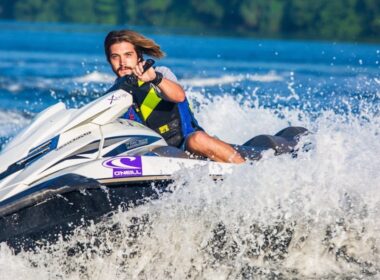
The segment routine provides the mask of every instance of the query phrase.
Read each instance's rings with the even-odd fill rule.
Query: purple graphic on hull
[[[114,169],[113,170],[113,178],[131,177],[135,177],[142,176],[142,162],[141,157],[116,157],[118,158],[113,158],[105,161],[103,162],[103,166]]]

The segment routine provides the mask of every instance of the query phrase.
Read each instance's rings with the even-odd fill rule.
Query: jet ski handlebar
[[[134,74],[130,74],[123,77],[124,81],[130,85],[136,85],[138,80],[136,76]],[[147,59],[143,67],[143,73],[145,72],[154,65],[155,61],[152,59]]]
[[[155,61],[152,59],[147,59],[145,62],[144,66],[143,67],[143,73],[147,71],[148,69],[154,65]]]

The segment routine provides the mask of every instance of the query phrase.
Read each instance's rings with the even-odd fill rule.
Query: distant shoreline
[[[115,29],[123,29],[123,28],[136,30],[140,32],[158,35],[176,34],[181,36],[214,37],[239,38],[244,39],[273,40],[299,41],[322,42],[332,42],[353,44],[357,43],[364,44],[380,44],[380,38],[377,40],[366,38],[359,40],[331,40],[320,38],[313,38],[305,36],[287,35],[280,34],[269,36],[266,34],[260,34],[256,32],[234,33],[230,31],[208,30],[200,30],[188,28],[177,28],[161,26],[146,26],[122,25],[117,25],[89,23],[63,22],[24,21],[14,20],[8,20],[0,19],[0,28],[6,28],[8,24],[10,28],[26,30],[24,29],[41,30],[38,28],[46,28],[46,31],[51,30],[56,30],[70,32],[106,33]]]
[[[147,0],[118,0],[84,1],[68,0],[64,1],[48,0],[13,0],[11,1],[0,1],[0,19],[30,22],[37,22],[91,24],[98,24],[112,26],[147,26],[158,30],[169,29],[173,33],[193,34],[209,36],[249,37],[262,38],[310,40],[317,40],[343,42],[380,42],[380,7],[377,0],[332,1],[328,0],[311,1],[297,0],[232,0],[228,1],[220,0],[165,1]]]

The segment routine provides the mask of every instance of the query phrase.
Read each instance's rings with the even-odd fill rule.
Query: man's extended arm
[[[185,93],[181,85],[178,84],[174,75],[175,82],[171,79],[166,78],[165,75],[160,83],[156,85],[160,91],[161,97],[168,101],[176,103],[181,102],[185,100]],[[133,71],[136,76],[142,81],[146,82],[150,82],[156,78],[156,74],[155,70],[151,67],[147,71],[143,73],[143,62],[140,62]]]

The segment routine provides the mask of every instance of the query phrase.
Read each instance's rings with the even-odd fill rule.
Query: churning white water
[[[304,138],[300,146],[310,142],[308,152],[300,150],[296,159],[287,154],[275,158],[271,152],[267,152],[261,161],[246,163],[235,167],[233,172],[222,181],[212,181],[202,168],[178,172],[172,188],[173,192],[164,194],[161,199],[148,202],[144,205],[110,216],[102,223],[78,230],[72,238],[43,248],[36,252],[22,252],[16,255],[3,243],[0,248],[0,279],[249,279],[319,279],[323,278],[376,279],[380,277],[380,221],[380,171],[380,116],[369,105],[358,115],[338,115],[328,110],[313,116],[298,110],[277,110],[260,107],[252,103],[242,104],[238,97],[222,96],[206,99],[198,92],[189,92],[193,101],[199,104],[195,113],[201,125],[208,131],[229,142],[242,143],[255,135],[264,133],[272,134],[290,124],[308,127],[312,133]]]

